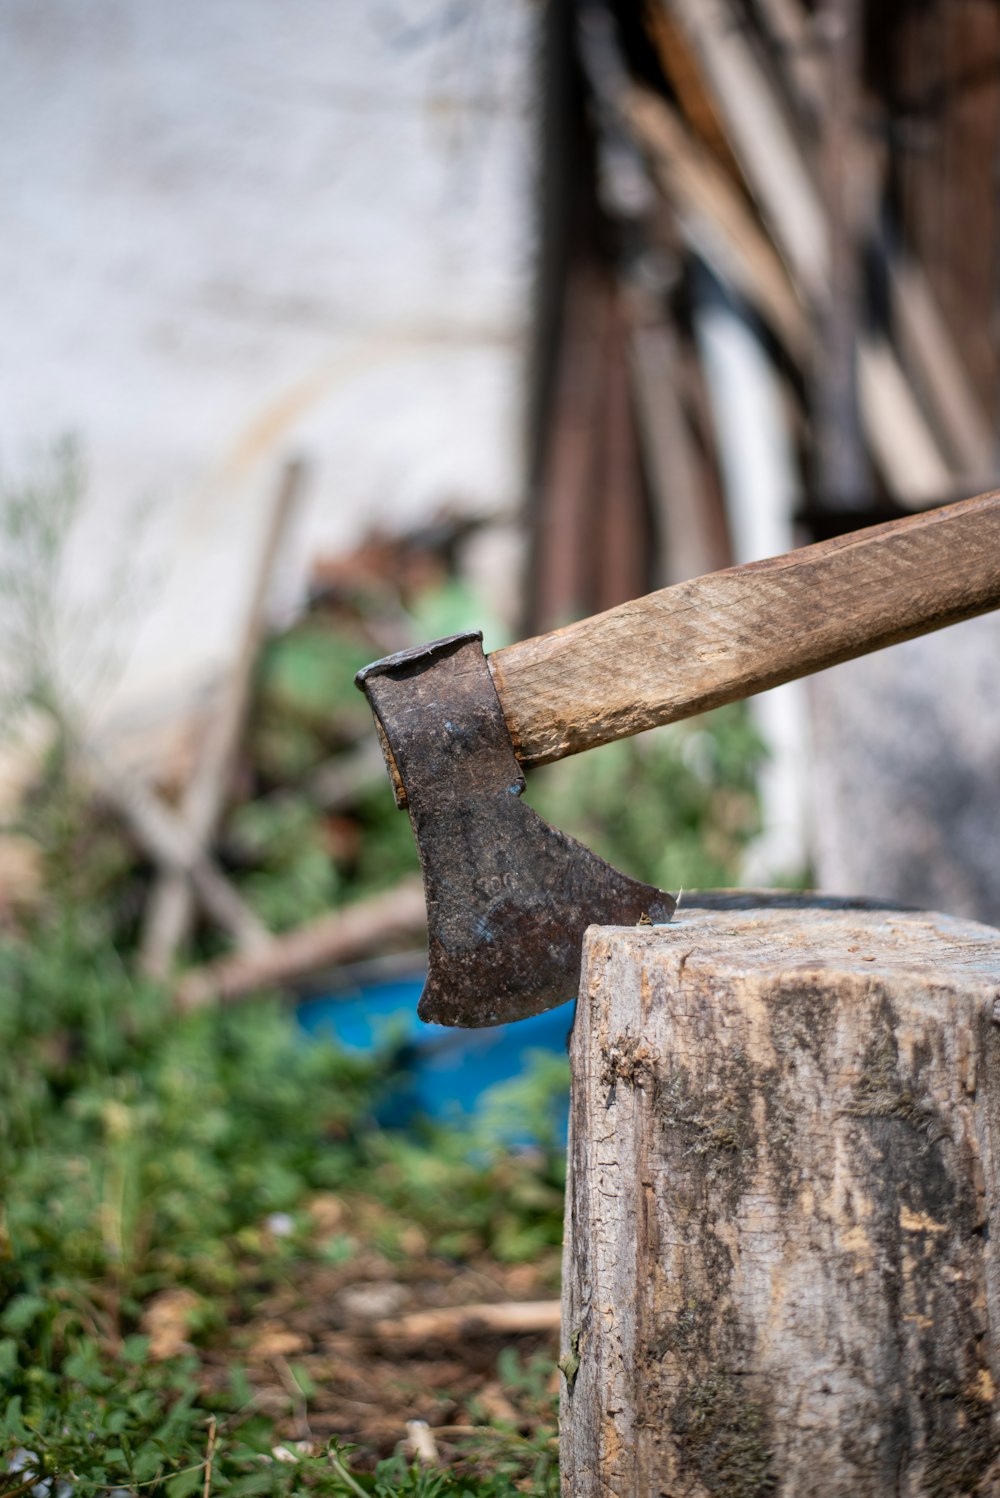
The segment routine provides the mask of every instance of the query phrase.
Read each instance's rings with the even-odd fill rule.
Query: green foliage
[[[350,887],[356,893],[372,893],[391,887],[407,874],[419,872],[419,858],[409,818],[397,809],[387,780],[381,780],[358,796],[356,811],[362,831],[362,840]]]
[[[291,793],[240,805],[228,821],[227,848],[252,866],[239,880],[241,893],[271,931],[285,930],[323,914],[337,903],[342,881],[325,845],[321,824],[314,809],[305,798]]]
[[[29,937],[0,944],[0,1181],[0,1452],[17,1459],[7,1479],[14,1493],[50,1476],[70,1480],[81,1493],[114,1489],[180,1498],[202,1489],[210,1420],[216,1423],[211,1491],[238,1494],[352,1493],[459,1494],[505,1498],[527,1471],[555,1471],[551,1447],[510,1433],[484,1437],[483,1475],[472,1478],[384,1463],[375,1476],[351,1472],[347,1455],[298,1453],[294,1461],[275,1460],[273,1422],[254,1411],[237,1379],[229,1396],[205,1395],[192,1357],[150,1362],[145,1338],[137,1334],[143,1303],[166,1286],[193,1291],[186,1327],[190,1339],[218,1334],[220,1324],[311,1248],[299,1233],[278,1239],[260,1228],[272,1212],[294,1214],[310,1191],[337,1190],[349,1203],[358,1192],[384,1209],[383,1251],[400,1254],[404,1225],[417,1222],[437,1252],[455,1255],[489,1248],[505,1259],[524,1259],[559,1242],[562,1200],[559,1151],[510,1157],[494,1142],[473,1161],[467,1132],[430,1130],[422,1142],[377,1131],[368,1116],[385,1067],[303,1039],[288,1012],[269,1002],[182,1016],[171,1011],[161,990],[133,982],[93,911],[66,909],[43,920]],[[542,1079],[538,1107],[552,1079]]]
[[[18,1495],[47,1480],[69,1481],[75,1491],[185,1498],[202,1493],[208,1473],[212,1493],[238,1498],[289,1498],[312,1493],[324,1498],[372,1494],[379,1498],[515,1498],[527,1477],[537,1498],[558,1498],[558,1479],[554,1441],[549,1434],[530,1441],[514,1432],[485,1427],[469,1446],[473,1474],[463,1475],[453,1470],[420,1468],[399,1457],[379,1463],[373,1474],[352,1470],[350,1450],[336,1445],[320,1451],[275,1445],[270,1421],[247,1410],[223,1413],[234,1401],[225,1398],[212,1413],[196,1398],[195,1361],[190,1358],[150,1367],[143,1365],[141,1339],[135,1339],[113,1363],[95,1356],[92,1344],[66,1362],[59,1391],[41,1376],[30,1402],[15,1396],[0,1416],[0,1450],[17,1452],[3,1491]]]
[[[427,589],[410,599],[407,612],[413,623],[414,638],[418,640],[431,640],[471,630],[480,630],[483,635],[483,649],[488,653],[510,642],[508,631],[486,604],[480,592],[461,578],[452,577],[432,589]]]
[[[667,890],[721,887],[737,883],[742,852],[760,826],[755,782],[765,751],[743,704],[723,708],[701,718],[605,746],[535,772],[528,782],[527,798],[542,815],[630,874]]]
[[[346,1136],[368,1104],[374,1068],[322,1045],[303,1045],[276,1006],[258,1005],[234,1014],[215,1012],[179,1018],[168,1013],[161,993],[134,985],[101,935],[53,923],[29,942],[9,943],[0,951],[0,976],[7,998],[0,1016],[0,1169],[12,1259],[0,1263],[0,1287],[9,1294],[44,1292],[50,1272],[113,1273],[127,1294],[180,1280],[211,1290],[233,1274],[217,1243],[266,1213],[293,1208],[305,1190],[328,1185],[338,1176],[340,1152],[332,1141]]]
[[[402,1224],[413,1223],[420,1227],[434,1252],[458,1261],[486,1251],[503,1262],[533,1261],[544,1250],[557,1248],[561,1241],[565,1171],[563,1150],[509,1153],[481,1126],[470,1129],[427,1126],[421,1134],[388,1132],[372,1134],[360,1144],[366,1187]],[[386,1252],[400,1252],[388,1235],[378,1245]]]
[[[554,1161],[561,1159],[560,1128],[565,1099],[569,1090],[569,1055],[557,1055],[539,1049],[526,1052],[524,1068],[520,1075],[508,1081],[496,1084],[483,1094],[477,1116],[478,1131],[486,1147],[500,1143],[516,1144],[529,1137]]]
[[[266,644],[257,669],[257,700],[251,749],[254,761],[268,777],[279,783],[300,777],[346,736],[368,730],[369,712],[353,681],[355,673],[372,658],[371,646],[357,632],[319,617],[308,618]]]
[[[262,781],[286,785],[280,795],[248,802],[234,812],[227,830],[227,847],[242,867],[237,870],[241,892],[269,925],[280,930],[305,920],[342,899],[369,894],[393,886],[404,874],[418,871],[419,863],[408,819],[397,811],[381,766],[374,765],[370,781],[358,788],[349,812],[358,834],[353,852],[346,858],[332,857],[324,833],[324,819],[305,791],[294,789],[345,744],[371,732],[370,712],[353,683],[354,673],[372,658],[372,646],[350,624],[320,617],[307,619],[266,646],[259,668],[256,707],[251,732],[251,757]]]
[[[364,701],[354,686],[354,674],[370,660],[370,646],[358,636],[319,617],[307,619],[284,634],[271,639],[265,647],[258,674],[261,692],[276,715],[303,718],[324,729],[333,721],[343,726],[345,719],[366,722]]]

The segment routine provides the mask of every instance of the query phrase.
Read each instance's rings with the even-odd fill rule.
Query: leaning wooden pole
[[[567,1496],[626,1494],[641,1498],[750,1498],[763,1494],[855,1498],[1000,1492],[1000,1436],[996,1393],[1000,1323],[1000,932],[948,917],[814,903],[799,909],[691,910],[663,928],[590,929],[572,1045],[573,1085],[563,1324],[562,1474]]]
[[[261,643],[271,575],[297,504],[306,467],[299,459],[286,463],[267,516],[265,531],[255,570],[238,653],[222,689],[197,764],[182,798],[180,813],[195,846],[207,851],[223,811],[250,699],[253,673]],[[153,886],[140,941],[140,967],[151,978],[165,979],[194,918],[196,886],[188,871],[168,867]]]

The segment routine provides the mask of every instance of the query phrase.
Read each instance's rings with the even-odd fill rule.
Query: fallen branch
[[[226,1003],[260,990],[285,986],[313,972],[370,956],[395,939],[418,936],[425,928],[425,902],[420,882],[414,879],[405,881],[393,889],[328,914],[297,929],[271,938],[261,950],[226,957],[188,972],[177,985],[174,1002],[181,1011],[216,1003]]]
[[[381,1320],[374,1325],[375,1332],[380,1338],[418,1343],[436,1339],[451,1339],[475,1333],[527,1334],[559,1330],[562,1304],[557,1300],[534,1302],[483,1303],[415,1312],[396,1319]]]

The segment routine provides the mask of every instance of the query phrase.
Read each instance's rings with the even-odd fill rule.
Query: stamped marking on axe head
[[[469,1027],[494,1025],[536,1014],[576,997],[583,934],[590,923],[633,924],[644,915],[658,923],[670,920],[675,903],[671,895],[623,875],[573,839],[548,824],[520,799],[525,783],[481,645],[482,633],[467,633],[394,655],[363,669],[356,679],[373,708],[399,804],[408,808],[421,858],[428,915],[429,971],[417,1012],[424,1021]]]

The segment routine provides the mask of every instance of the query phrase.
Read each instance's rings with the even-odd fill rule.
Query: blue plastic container
[[[309,1035],[330,1037],[349,1050],[365,1052],[386,1044],[395,1050],[401,1071],[400,1084],[379,1120],[388,1126],[402,1126],[418,1115],[448,1121],[475,1113],[483,1094],[490,1088],[523,1075],[534,1050],[565,1056],[574,1006],[565,1005],[536,1017],[501,1026],[471,1030],[424,1024],[417,1017],[416,1010],[424,975],[419,975],[302,1001],[298,1008],[299,1023]],[[565,1140],[569,1097],[561,1109],[560,1128]],[[532,1143],[528,1138],[515,1142]]]

